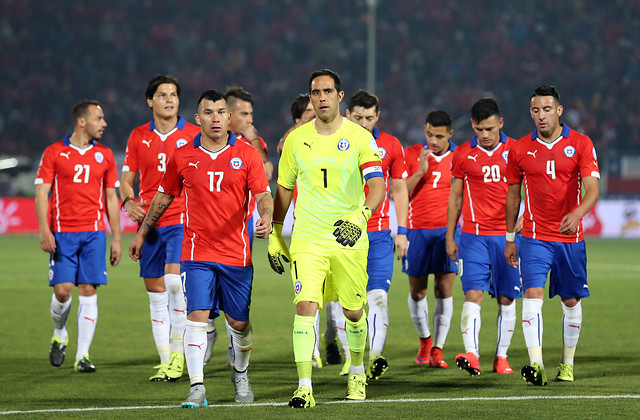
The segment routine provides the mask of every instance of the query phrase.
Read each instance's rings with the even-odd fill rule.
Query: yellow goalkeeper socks
[[[363,310],[363,314],[359,321],[353,322],[348,319],[345,319],[346,323],[346,329],[347,337],[351,354],[351,362],[352,366],[357,367],[363,364],[364,356],[364,351],[366,346],[367,336],[367,323],[366,314]]]
[[[312,375],[312,365],[313,353],[315,345],[315,316],[305,316],[295,315],[293,330],[293,339],[294,355],[299,379],[311,379]]]

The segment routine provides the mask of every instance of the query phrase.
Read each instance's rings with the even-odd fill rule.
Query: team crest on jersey
[[[508,151],[504,151],[502,154],[502,157],[505,162],[508,162],[508,153],[509,153]]]
[[[386,150],[384,148],[380,147],[378,147],[378,149],[380,156],[381,160],[385,158],[387,154]]]
[[[350,146],[350,142],[345,138],[342,138],[338,143],[338,148],[340,151],[344,151],[348,150]]]
[[[96,152],[94,155],[96,162],[101,163],[104,161],[104,155],[100,152]]]
[[[179,148],[187,144],[189,142],[185,139],[181,138],[176,141],[176,148]]]
[[[563,152],[566,157],[571,158],[575,155],[575,148],[572,146],[568,146],[564,148]]]
[[[300,281],[296,281],[294,285],[294,289],[296,294],[299,294],[301,292],[302,286],[301,282]]]
[[[239,157],[235,157],[231,159],[230,164],[231,168],[235,169],[237,170],[242,168],[243,166],[243,162]]]

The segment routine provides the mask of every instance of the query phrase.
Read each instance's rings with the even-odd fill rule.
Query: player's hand
[[[144,240],[141,235],[137,234],[132,241],[129,247],[129,254],[130,258],[134,261],[139,261],[142,255],[141,252],[141,249],[144,243]]]
[[[269,218],[259,218],[256,223],[254,232],[254,236],[263,239],[268,237],[270,233],[271,229],[271,222]]]
[[[559,230],[561,234],[567,235],[574,234],[579,227],[580,219],[574,212],[571,212],[565,215],[561,221]]]
[[[504,253],[507,263],[511,266],[515,268],[517,268],[518,264],[517,251],[517,246],[515,242],[511,242],[507,241],[506,244]]]
[[[145,218],[146,212],[143,207],[146,205],[146,201],[137,202],[133,200],[128,200],[125,204],[124,208],[131,220],[135,222],[140,222]]]
[[[408,249],[409,243],[406,235],[401,234],[397,234],[394,240],[394,252],[398,252],[397,260],[398,259],[399,260],[403,258],[406,254]]]
[[[281,260],[283,260],[288,263],[290,260],[290,253],[282,235],[282,223],[277,222],[273,222],[270,235],[269,234],[268,257],[271,267],[276,273],[281,274],[284,272],[284,265]]]
[[[521,234],[523,230],[523,222],[524,218],[525,217],[521,216],[517,219],[514,230],[514,233],[519,234]]]
[[[42,250],[49,253],[55,253],[56,247],[55,237],[51,231],[43,232],[41,230],[40,235],[40,245]]]
[[[428,157],[431,153],[431,150],[427,147],[429,146],[426,146],[421,149],[419,160],[419,169],[422,173],[426,173],[428,169],[429,166]]]
[[[265,170],[266,176],[269,181],[272,180],[274,170],[274,166],[271,161],[268,161],[263,164]]]
[[[459,251],[457,243],[452,239],[447,239],[446,242],[446,251],[450,259],[455,262],[458,262],[459,256]]]
[[[362,206],[356,211],[348,215],[344,216],[333,224],[337,227],[333,233],[337,242],[344,246],[348,246],[353,247],[362,234],[362,233],[366,228],[367,222],[371,216],[372,212],[367,206]]]
[[[254,125],[250,123],[246,128],[242,130],[242,134],[247,140],[252,141],[258,137],[258,132]]]
[[[121,259],[121,245],[120,241],[112,241],[110,251],[110,264],[113,266],[117,266],[119,263]]]

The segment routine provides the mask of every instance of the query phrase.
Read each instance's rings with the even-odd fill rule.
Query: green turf
[[[454,287],[454,315],[444,355],[450,367],[439,371],[414,364],[418,341],[407,307],[408,284],[398,262],[389,298],[391,320],[386,350],[390,368],[379,381],[370,381],[365,404],[342,403],[347,381],[338,375],[339,365],[314,370],[314,394],[319,405],[311,413],[294,411],[284,406],[298,384],[290,336],[294,310],[291,302],[293,293],[289,274],[278,276],[267,266],[265,241],[255,240],[255,277],[252,308],[254,339],[249,376],[258,406],[237,406],[225,361],[227,341],[224,332],[215,346],[212,362],[205,367],[205,382],[210,408],[195,411],[176,408],[189,392],[187,376],[176,383],[151,383],[147,381],[158,361],[151,333],[148,311],[149,302],[142,282],[137,276],[137,265],[125,257],[117,268],[109,268],[109,285],[99,289],[99,320],[90,355],[98,370],[95,374],[75,374],[72,368],[75,352],[77,297],[76,293],[69,319],[70,342],[64,366],[57,369],[50,367],[47,354],[52,330],[49,309],[51,290],[47,285],[47,255],[40,251],[37,236],[0,236],[0,414],[18,418],[195,418],[219,416],[223,418],[343,418],[486,418],[640,418],[640,364],[637,311],[640,288],[640,241],[588,240],[590,298],[583,300],[584,322],[576,356],[575,383],[551,383],[544,388],[525,385],[517,373],[528,360],[521,329],[518,322],[509,357],[516,374],[507,376],[490,373],[494,349],[496,305],[491,299],[485,299],[480,344],[482,374],[474,378],[454,367],[453,357],[463,349],[459,326],[462,295],[458,279]],[[561,351],[561,311],[559,298],[544,301],[544,354],[547,373],[552,380]],[[117,410],[49,411],[98,407]],[[601,396],[630,395],[636,398],[587,398]],[[10,415],[9,411],[48,410]],[[433,310],[434,303],[430,284],[429,306]],[[126,249],[132,237],[125,236],[123,244]],[[152,407],[166,407],[127,409],[121,407]],[[522,303],[518,302],[518,320]]]

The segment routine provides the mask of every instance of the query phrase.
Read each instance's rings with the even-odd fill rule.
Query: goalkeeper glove
[[[339,219],[334,225],[338,228],[332,233],[336,237],[336,241],[344,246],[350,245],[349,246],[353,247],[361,235],[363,230],[366,228],[367,222],[371,216],[372,212],[367,206],[363,206],[356,211]]]
[[[271,267],[276,273],[281,274],[284,272],[284,267],[282,260],[288,263],[290,260],[290,253],[282,235],[282,230],[283,226],[282,223],[272,222],[272,229],[269,236],[268,253],[268,257]]]

